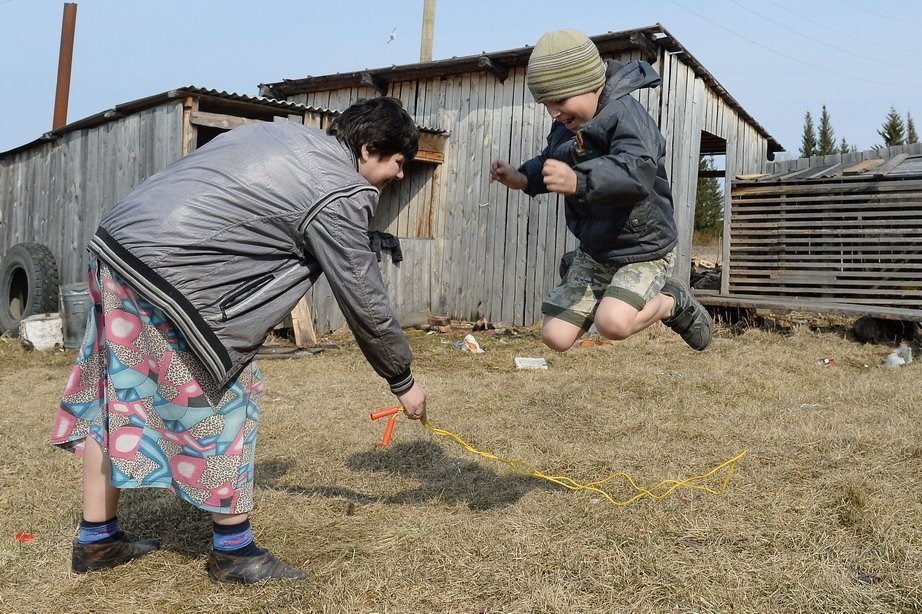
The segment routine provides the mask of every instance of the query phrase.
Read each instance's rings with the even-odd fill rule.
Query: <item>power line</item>
[[[820,44],[849,55],[877,63],[885,63],[892,66],[914,70],[922,70],[922,67],[904,65],[888,61],[885,61],[856,53],[850,50],[827,43],[816,38],[808,34],[803,33],[758,12],[742,4],[737,0],[730,0],[735,4],[741,8],[759,17],[784,29],[816,43]]]
[[[907,24],[922,27],[920,23],[907,20],[901,17],[900,19],[890,16],[872,11],[862,6],[853,3],[846,0],[842,0],[843,3],[873,15],[905,25]]]
[[[819,71],[824,72],[848,79],[853,81],[857,81],[890,87],[913,87],[917,88],[921,85],[910,82],[899,84],[876,81],[842,73],[806,62],[798,58],[777,50],[771,48],[750,39],[726,27],[721,25],[674,0],[668,0],[674,4],[716,27],[732,35],[742,39],[760,48],[798,63]]]
[[[801,20],[819,27],[844,37],[876,47],[898,51],[906,53],[914,53],[917,51],[882,44],[878,41],[871,41],[860,38],[845,32],[837,30],[829,26],[810,19],[794,12],[771,0],[763,0],[781,10],[786,12]]]

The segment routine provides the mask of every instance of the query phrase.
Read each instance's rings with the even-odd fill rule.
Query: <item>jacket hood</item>
[[[600,96],[599,107],[603,107],[607,102],[621,97],[639,89],[661,86],[662,80],[653,67],[647,62],[636,60],[625,63],[615,60],[607,60],[606,83]]]

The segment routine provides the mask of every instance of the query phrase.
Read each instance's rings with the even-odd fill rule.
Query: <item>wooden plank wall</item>
[[[400,241],[404,261],[394,265],[390,252],[382,251],[381,270],[383,280],[398,318],[403,322],[419,313],[431,313],[430,298],[433,275],[428,264],[432,259],[431,254],[434,241],[422,239],[404,239]],[[323,333],[338,329],[345,325],[345,319],[334,298],[328,282],[325,276],[321,276],[308,293],[308,298],[317,331]]]
[[[738,185],[733,191],[734,208],[731,240],[730,293],[735,295],[808,298],[815,297],[825,302],[873,305],[907,309],[922,309],[922,225],[922,178],[906,179],[863,177],[855,180],[799,182],[788,185]]]
[[[429,266],[432,275],[430,305],[432,312],[472,320],[484,316],[492,320],[518,324],[539,322],[542,298],[559,280],[559,262],[564,253],[575,248],[577,243],[565,227],[563,199],[551,194],[533,198],[489,182],[489,161],[498,158],[517,164],[537,154],[543,147],[552,121],[542,105],[534,104],[525,84],[525,66],[510,67],[504,83],[483,72],[391,84],[388,94],[400,98],[420,125],[449,132],[445,160],[431,186],[435,193]],[[668,173],[672,181],[680,241],[676,274],[688,278],[702,129],[727,140],[726,176],[764,170],[767,141],[698,78],[679,56],[662,51],[654,66],[663,78],[663,87],[633,94],[659,122],[667,142]],[[359,98],[377,94],[366,87],[293,96],[289,101],[340,110]],[[402,238],[415,238],[412,224],[401,224],[402,215],[409,221],[419,207],[412,202],[419,192],[411,186],[394,222],[392,204],[378,211],[385,220],[375,222]],[[638,52],[621,56],[621,60],[640,59]],[[318,293],[312,303],[324,300]],[[730,210],[728,189],[726,208]]]
[[[776,174],[767,180],[735,181],[732,191],[733,209],[730,225],[729,293],[735,296],[796,299],[807,304],[846,304],[867,306],[871,312],[875,307],[922,310],[922,209],[922,164],[914,165],[910,157],[905,172],[898,166],[887,174],[875,173],[883,161],[901,154],[922,156],[922,145],[918,145],[785,161],[771,165],[768,171]],[[874,159],[863,174],[843,175],[846,167]],[[795,171],[808,169],[794,176]]]
[[[0,213],[4,224],[0,225],[0,253],[5,253],[13,245],[24,242],[42,243],[51,249],[57,260],[61,285],[84,281],[86,273],[86,246],[104,213],[144,179],[181,156],[182,122],[182,102],[177,101],[142,111],[97,127],[70,132],[58,139],[5,158],[0,169]]]

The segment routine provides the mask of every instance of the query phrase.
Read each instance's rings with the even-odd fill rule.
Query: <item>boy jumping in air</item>
[[[525,81],[536,101],[545,105],[554,122],[543,151],[517,168],[497,159],[491,163],[491,179],[530,195],[552,192],[565,195],[567,228],[581,241],[560,284],[546,296],[542,305],[544,343],[554,350],[564,352],[595,323],[600,335],[620,341],[662,320],[696,350],[704,350],[712,340],[712,319],[683,282],[672,277],[677,239],[671,191],[665,168],[665,140],[651,115],[629,94],[634,90],[661,85],[661,79],[647,62],[602,61],[596,46],[585,35],[573,30],[560,30],[542,35],[530,57]]]

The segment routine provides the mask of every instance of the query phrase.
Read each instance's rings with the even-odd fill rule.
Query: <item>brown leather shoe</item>
[[[110,542],[82,544],[78,542],[73,542],[72,563],[72,571],[76,573],[83,573],[111,568],[123,564],[152,552],[160,548],[160,541],[155,539],[132,541],[123,534],[120,540]]]
[[[267,549],[257,556],[237,556],[217,551],[209,546],[208,555],[208,570],[210,578],[216,582],[252,583],[263,581],[278,580],[287,580],[300,581],[306,579],[306,573],[279,561]]]

